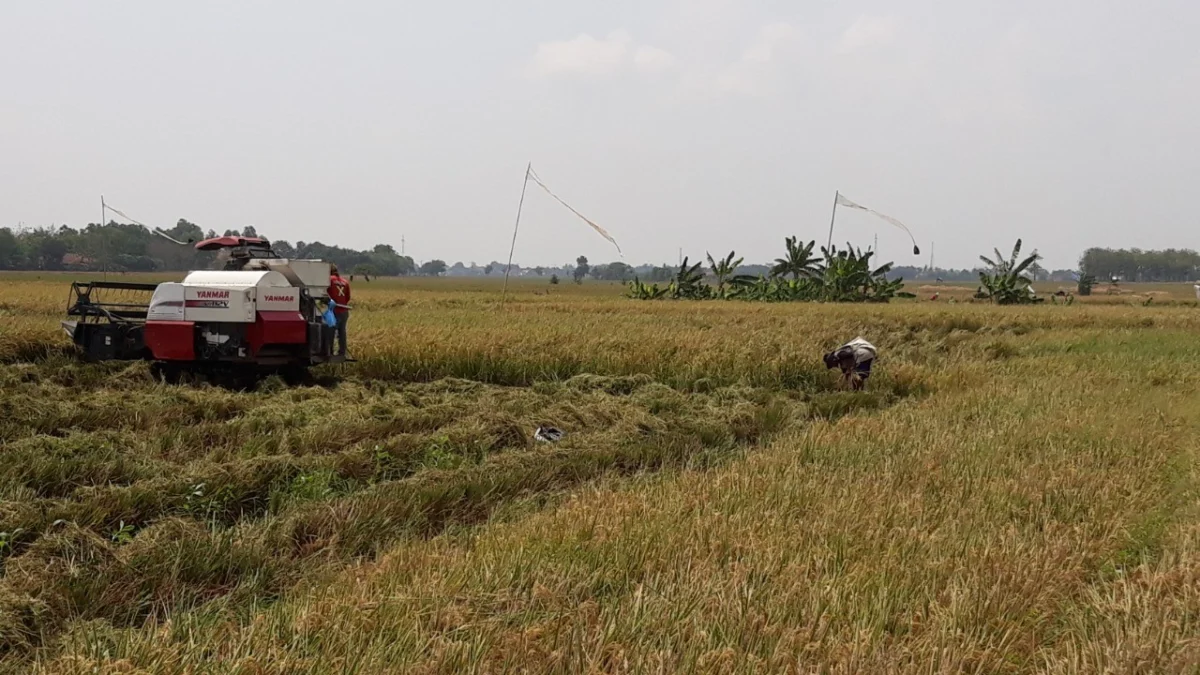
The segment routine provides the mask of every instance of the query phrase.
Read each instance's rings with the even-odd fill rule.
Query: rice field
[[[617,285],[514,281],[505,304],[497,280],[383,280],[356,284],[350,331],[355,364],[319,370],[312,386],[289,387],[271,378],[251,392],[157,383],[142,363],[79,364],[58,327],[67,299],[67,276],[12,275],[0,313],[0,673],[759,672],[1196,672],[1200,671],[1199,311],[1187,284],[1084,298],[1069,306],[998,307],[948,299],[862,306],[630,301]],[[880,346],[881,360],[865,393],[838,392],[819,354],[859,334]],[[566,432],[558,443],[535,442],[532,430],[544,423]]]

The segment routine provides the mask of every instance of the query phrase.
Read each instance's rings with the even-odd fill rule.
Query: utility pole
[[[404,255],[406,254],[406,248],[405,237],[402,233],[402,249],[401,254]]]

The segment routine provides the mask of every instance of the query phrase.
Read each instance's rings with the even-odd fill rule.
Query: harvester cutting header
[[[190,271],[182,281],[153,284],[93,281],[73,284],[64,328],[88,360],[152,360],[156,371],[172,379],[185,371],[208,374],[223,372],[247,379],[273,372],[294,374],[314,365],[347,360],[333,351],[335,331],[323,318],[329,303],[330,263],[318,260],[283,259],[274,253],[266,239],[227,235],[195,243],[196,250],[217,252],[223,261],[223,270]]]

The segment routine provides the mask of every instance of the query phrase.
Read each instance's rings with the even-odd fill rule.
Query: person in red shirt
[[[334,305],[334,311],[337,322],[336,331],[338,346],[338,356],[345,356],[347,352],[347,323],[349,318],[351,294],[349,281],[340,276],[337,265],[331,265],[330,274],[330,285],[328,289],[329,298]]]

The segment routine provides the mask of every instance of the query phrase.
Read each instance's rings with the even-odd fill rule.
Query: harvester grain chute
[[[319,260],[284,259],[275,254],[266,239],[228,236],[197,242],[195,249],[220,253],[224,269],[189,272],[182,281],[151,284],[116,282],[82,282],[73,284],[64,328],[87,360],[151,360],[156,373],[172,381],[187,372],[199,375],[227,374],[243,382],[272,372],[295,376],[314,365],[347,361],[333,352],[334,330],[326,326],[321,315],[328,298],[330,264]]]

